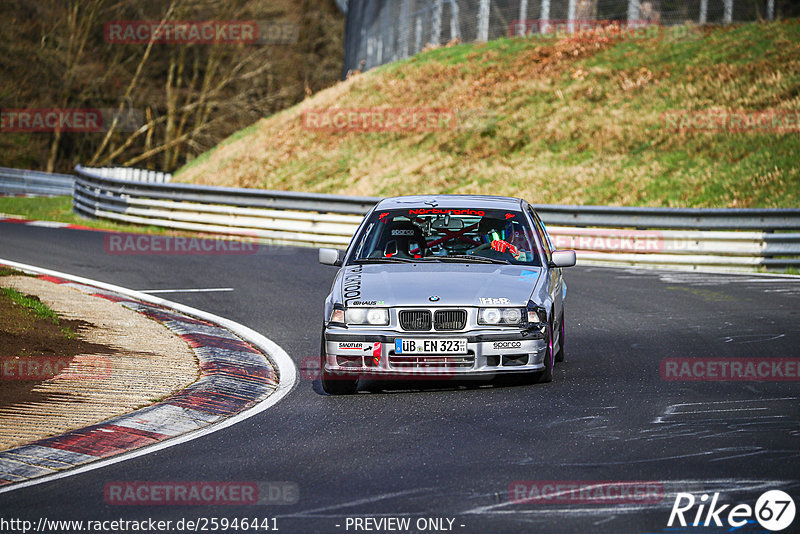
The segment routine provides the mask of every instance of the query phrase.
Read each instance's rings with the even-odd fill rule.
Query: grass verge
[[[175,233],[167,229],[154,226],[144,226],[125,224],[99,219],[86,219],[72,212],[72,196],[42,197],[0,196],[0,213],[7,216],[25,219],[53,221],[112,231],[144,233],[160,233],[168,234]]]
[[[0,293],[12,302],[22,307],[31,311],[38,318],[50,320],[56,324],[59,324],[59,319],[56,313],[51,309],[37,297],[29,295],[25,295],[14,289],[9,287],[0,287]]]

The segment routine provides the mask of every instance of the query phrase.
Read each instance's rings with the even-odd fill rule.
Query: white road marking
[[[680,403],[669,405],[672,406],[688,406],[697,405],[718,404],[741,403],[762,402],[766,402],[786,400],[797,400],[797,397],[780,397],[778,398],[754,399],[742,399],[734,400],[714,401],[702,402],[684,403]]]
[[[676,282],[684,280],[711,281],[715,283],[721,280],[735,282],[770,282],[789,281],[800,282],[800,276],[791,274],[738,271],[733,271],[710,268],[700,268],[691,270],[675,269],[653,266],[643,266],[635,267],[592,264],[592,268],[587,266],[586,271],[603,270],[607,269],[629,274],[635,277],[655,274],[664,280],[673,277]],[[622,275],[617,275],[618,278],[627,278]]]
[[[721,410],[701,410],[685,412],[672,412],[672,415],[682,414],[705,413],[730,412],[734,412],[756,410],[766,410],[769,408],[763,407],[756,407],[754,408],[727,409]]]
[[[684,414],[724,412],[738,412],[758,410],[767,410],[776,401],[797,400],[797,397],[781,397],[779,398],[757,399],[742,399],[688,403],[682,403],[670,404],[665,408],[663,413],[655,418],[651,424],[675,424],[685,420],[681,418],[675,418],[678,420],[666,420],[674,416]],[[733,404],[734,408],[730,409],[719,409],[697,410],[690,408],[694,406],[705,408],[709,405],[718,405],[720,404]],[[750,417],[754,419],[777,418],[783,418],[787,416],[779,415],[777,416],[770,416]],[[756,406],[748,407],[746,406],[761,403],[767,404],[767,407]],[[676,411],[678,407],[689,407],[687,411]],[[741,407],[734,407],[740,405]]]
[[[595,526],[612,521],[616,519],[616,515],[613,515],[609,517],[595,522],[594,523]]]
[[[204,288],[182,289],[163,289],[141,290],[137,290],[143,293],[151,294],[166,293],[190,293],[213,292],[227,292],[234,291],[234,288],[227,287],[229,288]]]
[[[135,298],[142,301],[170,308],[193,317],[215,323],[232,331],[265,352],[274,366],[279,378],[278,386],[271,395],[259,403],[231,417],[189,433],[112,457],[99,460],[83,466],[21,482],[0,488],[0,494],[94,470],[184,443],[226,428],[258,414],[273,406],[289,393],[297,383],[297,370],[290,356],[276,343],[246,326],[210,313],[133,290],[110,284],[12,261],[0,258],[0,264],[28,272],[48,275],[89,285]]]
[[[728,343],[737,343],[742,344],[767,342],[785,337],[785,334],[781,333],[782,334],[756,334],[748,335],[726,336],[722,338],[723,342]],[[756,338],[749,340],[740,340],[744,338]],[[741,341],[734,341],[738,339]]]

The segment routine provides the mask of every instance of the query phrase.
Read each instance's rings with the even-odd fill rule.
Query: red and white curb
[[[0,452],[0,493],[95,469],[179,444],[222,429],[264,411],[285,396],[296,383],[297,371],[289,355],[273,342],[243,325],[193,308],[125,288],[7,260],[0,259],[0,264],[34,274],[51,281],[64,284],[95,296],[112,300],[156,320],[187,341],[200,361],[201,377],[188,387],[153,405],[77,430]]]
[[[96,231],[108,231],[106,230],[75,224],[44,220],[34,220],[21,218],[0,214],[0,223],[7,223],[22,224],[32,226],[51,228],[59,228]]]

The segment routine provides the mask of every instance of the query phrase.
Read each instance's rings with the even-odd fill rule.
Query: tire
[[[534,383],[548,383],[552,381],[553,377],[554,358],[553,349],[553,343],[552,328],[550,328],[547,341],[547,347],[544,360],[545,370],[535,373]]]
[[[346,395],[355,394],[358,389],[358,377],[350,378],[325,372],[326,354],[324,333],[321,337],[320,358],[320,378],[322,389],[327,393],[331,395]]]
[[[564,321],[564,312],[562,311],[560,323],[559,334],[559,349],[555,356],[555,362],[564,362],[565,358],[564,343],[564,334],[565,330]]]

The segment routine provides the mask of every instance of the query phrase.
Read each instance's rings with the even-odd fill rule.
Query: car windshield
[[[373,212],[354,244],[354,252],[348,263],[424,261],[453,261],[531,265],[541,265],[531,230],[522,212],[517,211],[424,207]]]

